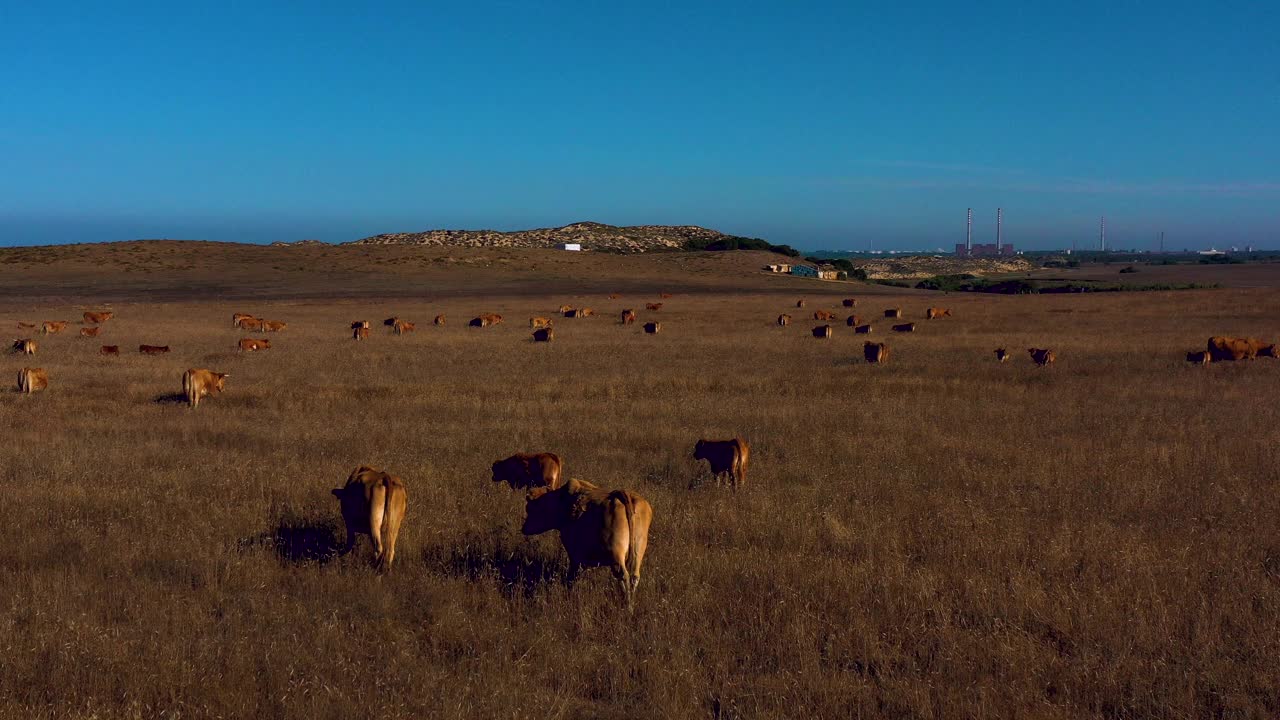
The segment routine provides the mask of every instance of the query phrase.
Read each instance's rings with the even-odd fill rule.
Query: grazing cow
[[[631,325],[635,323],[637,318],[636,313],[630,309],[626,309],[621,312],[621,323],[625,325]]]
[[[486,320],[486,325],[495,325],[503,323],[503,316],[495,313],[483,313],[480,317]]]
[[[358,341],[368,339],[370,335],[370,328],[366,327],[358,327],[353,329],[353,339]]]
[[[543,317],[532,317],[530,320],[530,329],[536,329],[550,327],[552,326],[552,322],[549,318]]]
[[[739,436],[728,440],[711,440],[701,439],[696,443],[693,455],[695,460],[706,460],[709,464],[711,472],[719,485],[721,476],[727,475],[734,491],[744,484],[749,460],[750,450],[748,442]]]
[[[111,311],[97,312],[89,312],[87,311],[83,313],[83,319],[85,323],[99,324],[107,321],[113,318],[115,314]]]
[[[18,391],[25,394],[30,394],[48,388],[48,376],[46,371],[41,368],[24,368],[20,370],[18,377]]]
[[[534,331],[533,336],[535,342],[551,342],[554,338],[554,330],[550,327],[546,327],[544,328],[540,328]]]
[[[55,334],[60,332],[66,328],[69,324],[69,321],[44,321],[42,324],[42,330],[43,334]]]
[[[664,304],[662,303],[647,303],[645,307],[649,311],[659,311],[663,308]]]
[[[643,329],[646,334],[656,334],[660,331],[661,327],[661,322],[648,322],[643,325]]]
[[[384,320],[384,326],[393,327],[400,319],[397,315]]]
[[[168,345],[162,346],[157,346],[142,344],[139,347],[139,352],[143,354],[154,355],[162,354],[170,352],[170,349]]]
[[[101,326],[94,326],[92,327],[81,327],[78,334],[82,337],[96,337],[100,334]]]
[[[529,491],[526,496],[526,515],[521,532],[531,536],[557,529],[570,561],[566,582],[571,588],[582,567],[609,566],[620,585],[624,601],[629,610],[634,608],[634,597],[640,578],[648,531],[652,516],[652,508],[644,498],[629,490],[607,491],[585,481],[573,479],[558,489],[538,488]]]
[[[243,338],[239,341],[238,346],[240,351],[252,352],[261,350],[270,349],[270,341],[266,339]]]
[[[889,346],[884,343],[875,343],[868,341],[864,343],[864,357],[867,362],[873,364],[882,364],[888,361],[889,353]]]
[[[366,320],[360,321],[353,321],[350,327],[354,330],[363,328],[366,329],[370,328],[370,321]]]
[[[346,530],[346,542],[341,554],[348,554],[354,547],[359,534],[371,536],[375,551],[374,562],[380,572],[389,571],[393,563],[397,538],[407,507],[407,495],[405,483],[401,478],[362,464],[352,472],[343,487],[331,491],[339,503]]]
[[[224,389],[226,379],[230,373],[218,373],[205,369],[188,369],[182,377],[182,389],[190,408],[197,408],[201,398],[221,393]]]
[[[831,325],[823,325],[812,328],[812,333],[813,337],[823,339],[828,339],[832,337],[833,331]]]
[[[37,350],[37,342],[31,339],[18,339],[13,342],[12,348],[12,352],[28,355],[34,355]]]
[[[914,332],[916,328],[916,324],[913,322],[910,323],[896,324],[892,326],[892,330],[896,332]]]
[[[1186,359],[1187,361],[1195,364],[1208,365],[1211,359],[1208,351],[1195,351],[1186,353]]]
[[[806,304],[806,302],[804,299],[800,299],[796,301],[795,307],[798,308],[804,308]]]
[[[1008,351],[1007,353],[1006,348],[998,348],[993,351],[997,360],[997,361],[1002,363],[1007,361],[1010,357]]]
[[[416,330],[416,324],[411,322],[402,320],[398,320],[392,327],[393,333],[397,335],[402,335]]]
[[[564,304],[559,307],[557,312],[563,314],[568,312],[574,309],[571,305]]]
[[[813,319],[816,321],[830,321],[834,319],[834,314],[828,311],[819,309],[813,313]]]
[[[248,319],[254,319],[254,315],[243,313],[237,313],[239,312],[233,314],[233,326],[240,327],[241,320]]]
[[[890,309],[886,309],[884,312],[884,317],[889,318],[902,318],[902,313],[901,309],[895,308]]]
[[[562,462],[559,456],[553,453],[518,453],[504,459],[493,462],[491,466],[493,482],[506,482],[512,490],[542,487],[555,489],[561,486]]]
[[[28,323],[20,321],[16,323],[19,329],[33,329],[37,326],[33,323]]]
[[[438,314],[433,320],[433,324],[437,326],[444,326],[446,323],[446,316],[443,314]]]
[[[100,354],[106,356],[120,356],[119,345],[103,345],[100,349]]]
[[[847,317],[846,322],[847,326],[856,328],[858,325],[862,324],[862,320],[859,316],[855,315],[851,315]]]
[[[282,321],[262,320],[262,328],[263,332],[281,332],[287,329],[287,323]]]
[[[928,320],[946,317],[951,317],[951,311],[946,308],[939,308],[931,307],[926,309],[926,319]]]
[[[792,316],[788,314],[780,314],[777,319],[777,324],[780,326],[786,326],[791,324],[792,320]]]
[[[855,326],[854,330],[855,334],[872,334],[873,325],[868,324],[861,325]]]
[[[565,318],[581,318],[586,316],[584,309],[575,309],[573,310],[567,311],[564,315]]]
[[[589,317],[594,315],[594,310],[588,307],[583,307],[578,312],[578,317]]]
[[[850,298],[846,298],[842,300],[842,306],[847,308],[851,308],[856,306],[856,299]]]
[[[239,328],[243,330],[256,331],[261,331],[263,328],[263,320],[258,318],[250,317],[245,318],[241,318],[238,323]]]
[[[1029,348],[1028,351],[1035,364],[1040,367],[1045,367],[1054,362],[1056,358],[1053,351],[1049,349]]]

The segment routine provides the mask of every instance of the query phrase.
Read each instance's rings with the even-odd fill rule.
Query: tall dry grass
[[[0,488],[7,506],[0,535],[0,717],[582,717],[1259,718],[1280,716],[1280,519],[1276,432],[1280,361],[1188,367],[1181,354],[1220,332],[1274,337],[1280,299],[1268,292],[1224,290],[1167,294],[995,298],[915,296],[865,300],[860,315],[899,305],[921,326],[913,336],[891,335],[880,318],[873,336],[893,347],[887,366],[861,362],[862,337],[840,324],[832,341],[813,340],[809,321],[775,327],[793,296],[711,294],[667,299],[659,336],[616,324],[616,312],[645,298],[503,297],[416,301],[118,303],[101,339],[46,338],[35,360],[50,372],[51,389],[31,397],[0,393]],[[513,452],[548,450],[563,456],[566,475],[639,490],[656,510],[636,614],[621,610],[607,570],[589,571],[570,594],[560,583],[567,564],[554,536],[521,537],[522,497],[489,480],[488,463]],[[354,557],[331,554],[343,532],[331,490],[360,462],[384,467],[407,480],[410,504],[393,572],[381,578],[370,569],[367,540]],[[738,434],[752,441],[752,468],[742,493],[716,488],[690,457],[696,439]],[[266,353],[237,354],[233,310],[290,322]],[[231,371],[227,392],[190,411],[175,399],[186,367]],[[596,307],[598,318],[556,321],[556,342],[532,344],[524,321],[567,302]],[[79,316],[70,304],[30,307],[9,301],[0,311],[3,322]],[[134,351],[139,342],[173,345],[171,356],[99,358],[102,342]],[[419,321],[419,332],[395,338],[377,323],[391,314]],[[486,310],[505,315],[503,326],[472,330],[462,321]],[[1023,348],[1052,347],[1059,362],[1037,370]],[[843,291],[808,294],[810,307],[838,308]],[[375,321],[369,342],[349,340],[350,320]],[[922,322],[926,305],[952,306],[955,318]],[[993,362],[998,345],[1015,352],[1007,366]],[[0,358],[7,376],[29,360]],[[452,320],[442,329],[428,323],[440,311]]]

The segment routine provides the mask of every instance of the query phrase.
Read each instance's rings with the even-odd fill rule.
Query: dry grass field
[[[1215,333],[1278,339],[1280,272],[1270,288],[1061,296],[961,296],[765,277],[750,272],[764,256],[588,257],[537,251],[411,256],[401,249],[226,249],[256,260],[187,258],[179,246],[169,266],[150,256],[128,270],[106,256],[0,255],[0,322],[78,319],[85,309],[115,309],[100,338],[41,337],[38,355],[0,357],[6,385],[25,364],[48,369],[50,389],[31,396],[0,392],[2,522],[0,541],[0,717],[29,718],[453,718],[1272,718],[1280,716],[1280,408],[1280,360],[1190,367],[1182,357]],[[561,454],[567,475],[642,493],[655,513],[635,614],[623,610],[607,569],[589,570],[570,594],[561,582],[568,563],[554,535],[522,537],[523,497],[490,480],[489,463],[519,450]],[[332,490],[363,462],[404,477],[410,502],[392,572],[374,573],[367,538],[353,555],[334,556],[343,534]],[[739,434],[752,442],[752,468],[741,493],[716,487],[690,456],[697,438]],[[851,295],[893,353],[888,365],[869,366],[838,302]],[[231,372],[227,392],[190,411],[176,396],[188,366]],[[265,353],[237,353],[236,310],[290,323]],[[594,307],[598,317],[557,321],[555,342],[533,344],[526,322],[565,303]],[[825,306],[842,318],[831,341],[811,338],[809,314]],[[880,311],[897,305],[920,326],[913,335],[890,334]],[[624,306],[664,323],[658,336],[616,323]],[[380,322],[393,314],[418,322],[418,332],[396,338]],[[488,310],[506,316],[496,328],[467,328],[465,320]],[[1052,347],[1056,365],[1034,368],[1024,348]],[[350,340],[350,321],[374,321],[370,341]],[[169,356],[139,356],[138,343],[172,345]],[[927,305],[951,306],[954,318],[923,321]],[[674,293],[658,314],[642,311],[662,291]],[[121,358],[99,357],[102,343],[121,345]],[[797,317],[791,328],[773,324],[780,311]],[[1010,363],[996,364],[993,348],[1011,349]]]

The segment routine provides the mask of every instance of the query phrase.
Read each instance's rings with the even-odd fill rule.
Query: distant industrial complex
[[[972,219],[973,211],[970,207],[967,212],[966,239],[964,243],[957,243],[955,253],[958,257],[989,257],[1012,256],[1016,254],[1013,244],[1003,244],[1002,235],[1002,208],[997,208],[996,241],[992,244],[973,244],[972,239]]]

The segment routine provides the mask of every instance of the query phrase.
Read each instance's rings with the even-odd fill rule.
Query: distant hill
[[[361,239],[347,244],[366,245],[407,245],[473,247],[552,248],[564,243],[580,243],[583,250],[619,253],[642,253],[655,251],[753,249],[795,253],[785,246],[775,246],[763,240],[734,236],[698,226],[676,226],[648,225],[620,227],[594,222],[580,222],[560,227],[505,232],[489,230],[435,230],[413,233],[389,233]]]

